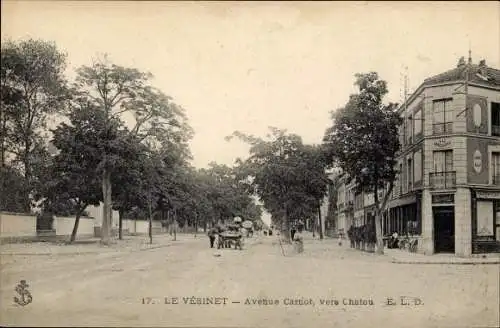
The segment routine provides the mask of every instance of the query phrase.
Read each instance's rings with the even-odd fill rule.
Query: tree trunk
[[[199,215],[195,214],[195,219],[194,226],[195,228],[194,237],[196,237],[198,232],[198,216]]]
[[[378,190],[376,187],[375,190],[374,198],[376,209],[375,219],[376,239],[376,254],[384,254],[384,247],[383,238],[382,225],[383,213],[392,192],[394,186],[394,182],[390,182],[389,187],[387,191],[381,205],[378,196]]]
[[[123,238],[122,227],[123,229],[123,219],[124,211],[121,207],[119,210],[119,239],[122,240]]]
[[[107,246],[110,242],[111,208],[111,178],[110,173],[106,168],[103,173],[102,189],[103,195],[103,210],[101,230],[101,242]]]
[[[321,205],[319,201],[318,202],[318,212],[319,224],[319,228],[320,240],[323,240],[324,238],[323,224],[321,214]]]
[[[24,202],[23,207],[26,213],[31,212],[30,191],[31,179],[31,172],[30,153],[31,143],[29,139],[30,138],[26,138],[24,142],[25,142],[25,147],[23,156],[24,174],[24,190],[23,200]]]
[[[173,238],[174,236],[173,240],[176,241],[177,227],[177,220],[175,216],[173,224]]]
[[[4,110],[4,106],[0,106],[0,119],[1,123],[0,142],[0,168],[2,168],[5,166],[5,162],[6,142],[5,144],[6,136],[6,130],[7,132],[6,125],[6,120]]]
[[[152,244],[152,205],[151,194],[149,194],[148,210],[149,214],[149,234],[150,244]]]
[[[177,224],[178,226],[177,219],[177,214],[176,210],[174,210],[173,215],[173,230],[172,228],[173,232],[173,241],[176,241],[177,229]]]
[[[70,243],[72,243],[75,241],[80,219],[81,215],[83,212],[86,206],[82,206],[84,207],[80,207],[76,214],[74,225],[70,239]]]
[[[288,215],[288,211],[285,205],[284,216],[283,229],[282,234],[284,238],[284,242],[289,243],[291,243],[290,228],[289,220]]]
[[[384,249],[382,231],[382,217],[381,212],[379,208],[376,209],[375,219],[376,239],[376,253],[381,255],[384,254]]]

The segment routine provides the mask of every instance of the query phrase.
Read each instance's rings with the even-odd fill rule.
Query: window
[[[355,195],[355,209],[361,209],[363,206],[363,196],[360,192],[360,194]]]
[[[438,100],[433,102],[433,134],[444,134],[451,133],[452,131],[453,116],[452,99],[444,99],[442,100]]]
[[[447,150],[443,151],[433,151],[433,162],[434,172],[431,172],[429,176],[430,182],[429,180],[431,188],[445,189],[454,188],[456,185],[456,174],[453,170],[453,154],[452,150]]]
[[[495,211],[496,231],[496,238],[497,242],[500,242],[500,201],[495,201],[494,204],[496,210]]]
[[[434,172],[445,172],[452,171],[453,169],[453,151],[451,150],[447,150],[443,151],[435,151],[433,152],[433,156]]]
[[[399,142],[401,146],[402,149],[404,145],[404,137],[405,133],[404,128],[403,126],[399,126],[398,128]]]
[[[414,180],[415,183],[420,182],[422,178],[422,166],[423,168],[422,161],[422,151],[420,150],[414,153],[414,170],[413,174]]]
[[[488,236],[494,236],[495,221],[494,204],[492,201],[481,201],[477,200],[477,214],[476,235],[484,237]]]
[[[403,166],[401,163],[399,166],[399,184],[400,190],[399,194],[401,195],[403,192]]]
[[[422,112],[419,108],[419,110],[415,112],[413,122],[414,129],[414,133],[415,137],[419,136],[422,132],[422,127],[423,123],[422,118]]]
[[[407,167],[408,187],[408,191],[410,191],[412,190],[412,186],[413,180],[412,182],[413,174],[413,170],[412,159],[410,158],[408,158],[407,163]]]
[[[492,161],[491,165],[492,173],[492,183],[495,185],[500,185],[500,152],[492,152]]]
[[[493,136],[500,136],[500,103],[491,102],[491,121],[492,127],[491,131]]]
[[[412,145],[413,127],[413,122],[411,114],[410,116],[408,116],[406,124],[406,133],[405,131],[406,139],[406,143],[410,145],[411,143]]]

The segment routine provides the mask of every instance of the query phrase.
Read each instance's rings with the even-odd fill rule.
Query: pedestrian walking
[[[215,241],[217,234],[217,229],[214,227],[213,227],[209,229],[208,234],[210,244],[210,248],[213,248],[214,246]]]
[[[303,224],[299,223],[298,227],[297,225],[297,230],[294,234],[293,240],[294,244],[294,247],[297,253],[301,253],[304,251],[303,240]]]
[[[294,225],[293,225],[290,231],[290,235],[292,240],[294,240],[295,232],[296,234],[297,230]]]

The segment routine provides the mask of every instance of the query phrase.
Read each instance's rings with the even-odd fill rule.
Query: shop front
[[[413,236],[421,234],[422,224],[422,212],[421,208],[422,200],[422,194],[420,190],[415,192],[391,201],[385,214],[384,213],[383,228],[383,234],[387,236],[396,232],[400,235],[411,235]]]
[[[500,252],[500,191],[496,190],[490,190],[472,189],[472,200],[471,204],[472,220],[472,252],[476,254],[479,253],[483,253]]]

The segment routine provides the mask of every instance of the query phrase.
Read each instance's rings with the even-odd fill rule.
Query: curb
[[[440,261],[435,262],[425,261],[420,261],[398,260],[393,258],[390,263],[399,264],[428,264],[433,265],[431,264],[444,265],[442,264],[451,265],[488,265],[492,264],[496,265],[500,264],[500,260],[490,261],[486,261],[466,262],[462,262]]]
[[[94,254],[92,255],[99,254],[103,254],[100,252],[93,251],[91,252],[82,252],[62,253],[0,253],[0,256],[73,256],[77,255]]]
[[[174,245],[175,244],[168,244],[164,245],[160,245],[151,247],[141,248],[137,250],[133,250],[130,252],[140,251],[144,251],[156,249],[167,247],[170,247]]]
[[[161,248],[173,246],[173,244],[168,244],[166,245],[159,245],[151,247],[127,250],[125,249],[109,249],[103,252],[95,251],[80,252],[60,253],[0,253],[0,256],[64,256],[89,255],[110,254],[124,252],[131,252],[129,253],[140,251],[144,251]]]

